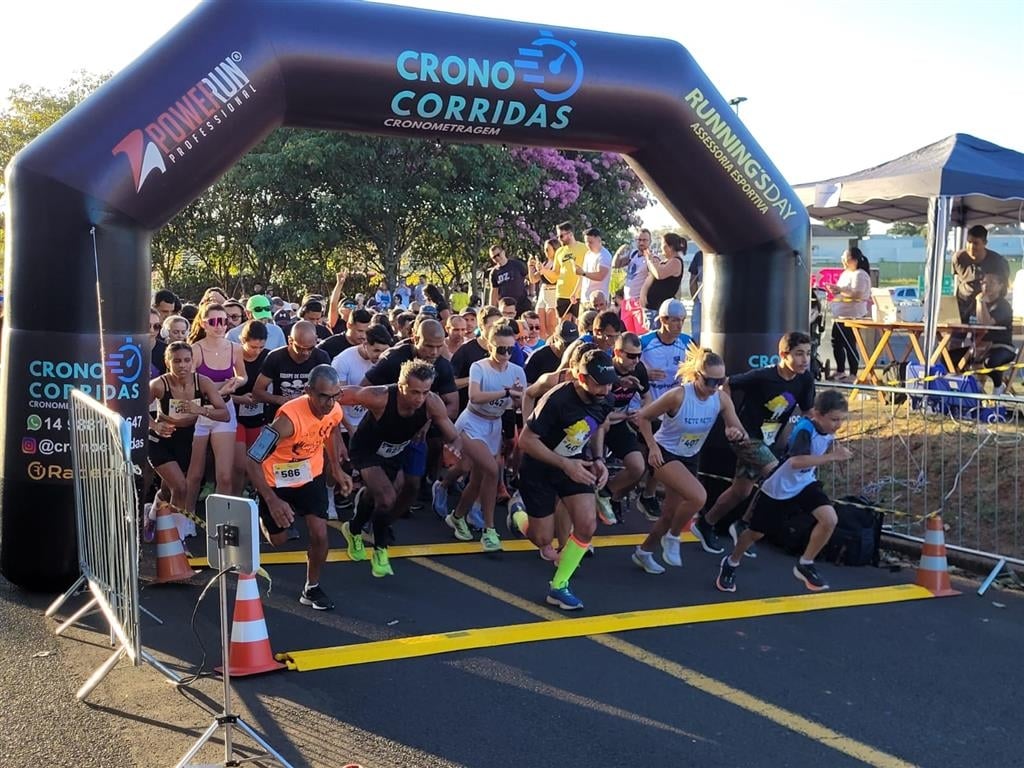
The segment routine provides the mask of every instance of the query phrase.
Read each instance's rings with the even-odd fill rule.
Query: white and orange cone
[[[156,583],[163,583],[186,580],[194,577],[194,572],[190,567],[174,520],[173,507],[166,503],[157,503],[155,529],[155,538],[157,553],[157,576]]]
[[[244,676],[264,673],[284,669],[286,665],[275,661],[271,648],[260,597],[257,582],[254,574],[239,574],[228,661],[230,676]],[[221,672],[223,668],[217,666],[216,671]]]
[[[927,518],[924,543],[922,547],[920,563],[917,571],[916,584],[930,591],[936,596],[953,596],[961,593],[951,588],[944,537],[944,529],[941,516],[936,514]]]

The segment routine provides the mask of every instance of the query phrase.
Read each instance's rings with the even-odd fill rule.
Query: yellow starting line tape
[[[932,593],[921,587],[910,584],[708,604],[525,623],[505,626],[469,629],[348,645],[279,653],[275,658],[285,662],[289,669],[300,672],[508,645],[608,634],[633,630],[861,606],[885,604],[932,598]]]
[[[400,546],[392,546],[388,548],[389,558],[423,557],[468,554],[484,554],[478,542],[447,542]],[[637,546],[645,540],[647,534],[624,534],[616,535],[595,536],[591,541],[596,548],[610,547]],[[261,552],[260,559],[262,565],[301,564],[306,563],[306,550],[299,551],[281,551]],[[514,539],[502,541],[503,552],[522,552],[535,551],[536,547],[531,541]],[[346,549],[331,549],[328,553],[327,562],[350,562]],[[188,559],[191,567],[208,567],[209,563],[207,557],[196,557]],[[692,533],[684,532],[681,537],[682,541],[692,543],[698,541]],[[329,525],[340,529],[340,524],[329,520]]]

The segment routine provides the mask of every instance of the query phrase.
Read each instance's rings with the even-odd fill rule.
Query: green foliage
[[[897,236],[912,236],[927,237],[927,224],[917,224],[910,222],[894,222],[887,230],[887,234]]]
[[[844,232],[859,237],[866,237],[870,231],[870,226],[869,222],[853,222],[843,219],[827,219],[824,223],[827,228],[836,231]]]
[[[83,100],[109,78],[110,74],[94,74],[79,70],[66,85],[59,89],[33,88],[24,84],[9,90],[7,97],[7,105],[0,110],[0,170],[5,170],[15,154]],[[3,257],[5,244],[4,211],[0,207],[0,258]],[[4,180],[0,176],[0,197],[4,190]]]

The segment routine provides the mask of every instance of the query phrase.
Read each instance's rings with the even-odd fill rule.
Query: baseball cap
[[[583,368],[586,374],[602,385],[614,384],[618,378],[613,362],[609,356],[604,352],[599,350],[593,350],[584,354],[585,361]]]
[[[246,309],[251,313],[254,319],[269,319],[272,315],[270,302],[265,295],[257,294],[249,298],[246,305]]]
[[[578,339],[579,337],[579,331],[577,325],[570,321],[563,321],[556,332],[556,334],[564,343],[568,344]]]
[[[436,318],[438,315],[437,308],[433,305],[427,304],[420,307],[420,314],[425,315]]]
[[[659,317],[667,317],[672,318],[685,319],[687,315],[684,303],[677,299],[667,299],[659,306]]]
[[[284,300],[279,296],[275,296],[270,300],[270,304],[274,307],[279,308],[284,308],[285,304]]]

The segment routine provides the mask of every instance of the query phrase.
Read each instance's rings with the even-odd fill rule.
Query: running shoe
[[[323,611],[332,610],[335,606],[334,604],[318,584],[302,591],[299,601],[303,605],[309,606],[318,611]]]
[[[443,519],[448,513],[448,494],[447,489],[441,480],[433,482],[432,489],[432,505],[436,514]]]
[[[547,594],[546,601],[549,604],[554,605],[564,610],[578,610],[583,608],[583,602],[571,592],[567,583],[566,586],[557,589],[552,587]]]
[[[393,569],[390,565],[387,548],[375,548],[371,560],[371,572],[374,577],[381,578],[394,575]]]
[[[662,511],[660,502],[656,495],[648,497],[641,495],[638,499],[637,505],[638,509],[642,512],[649,521],[656,521],[660,519]]]
[[[666,532],[661,539],[661,543],[663,559],[666,564],[675,567],[682,567],[680,551],[680,538]]]
[[[705,552],[712,554],[722,554],[724,550],[719,541],[713,525],[707,522],[702,515],[698,515],[695,519],[693,524],[691,530]]]
[[[723,592],[736,592],[736,587],[735,578],[736,566],[729,564],[729,557],[726,556],[721,559],[720,571],[715,583],[716,588]]]
[[[638,546],[634,551],[631,558],[632,562],[649,574],[660,574],[664,573],[666,569],[655,560],[653,553],[646,552]]]
[[[508,502],[506,518],[506,523],[509,533],[515,536],[521,536],[521,529],[518,523],[520,519],[517,515],[521,515],[526,516],[525,506],[522,500],[520,493],[516,491]]]
[[[367,558],[363,539],[360,533],[352,534],[350,527],[350,523],[347,521],[342,524],[341,529],[342,534],[346,542],[349,559],[354,562],[363,561]]]
[[[734,544],[738,543],[739,538],[742,534],[749,526],[744,520],[740,519],[729,525],[729,534]],[[757,558],[757,552],[753,543],[744,552],[744,556],[751,558]]]
[[[469,524],[473,529],[482,530],[486,527],[482,514],[482,510],[480,504],[475,501],[466,517]]]
[[[444,519],[446,524],[453,530],[455,538],[461,541],[472,541],[474,537],[469,527],[465,518],[456,517],[454,513],[448,513]]]
[[[613,525],[617,523],[617,518],[613,509],[613,502],[611,496],[600,491],[596,493],[597,510],[598,518],[604,525]]]
[[[829,585],[820,575],[817,571],[813,563],[809,564],[798,563],[793,569],[793,573],[795,577],[803,582],[808,590],[816,592],[829,589]]]
[[[559,564],[561,555],[559,551],[554,548],[552,544],[548,544],[539,549],[538,553],[541,559],[553,563],[557,566]]]
[[[500,538],[494,528],[489,528],[484,530],[481,536],[481,544],[484,552],[497,552],[502,551],[502,543]]]

